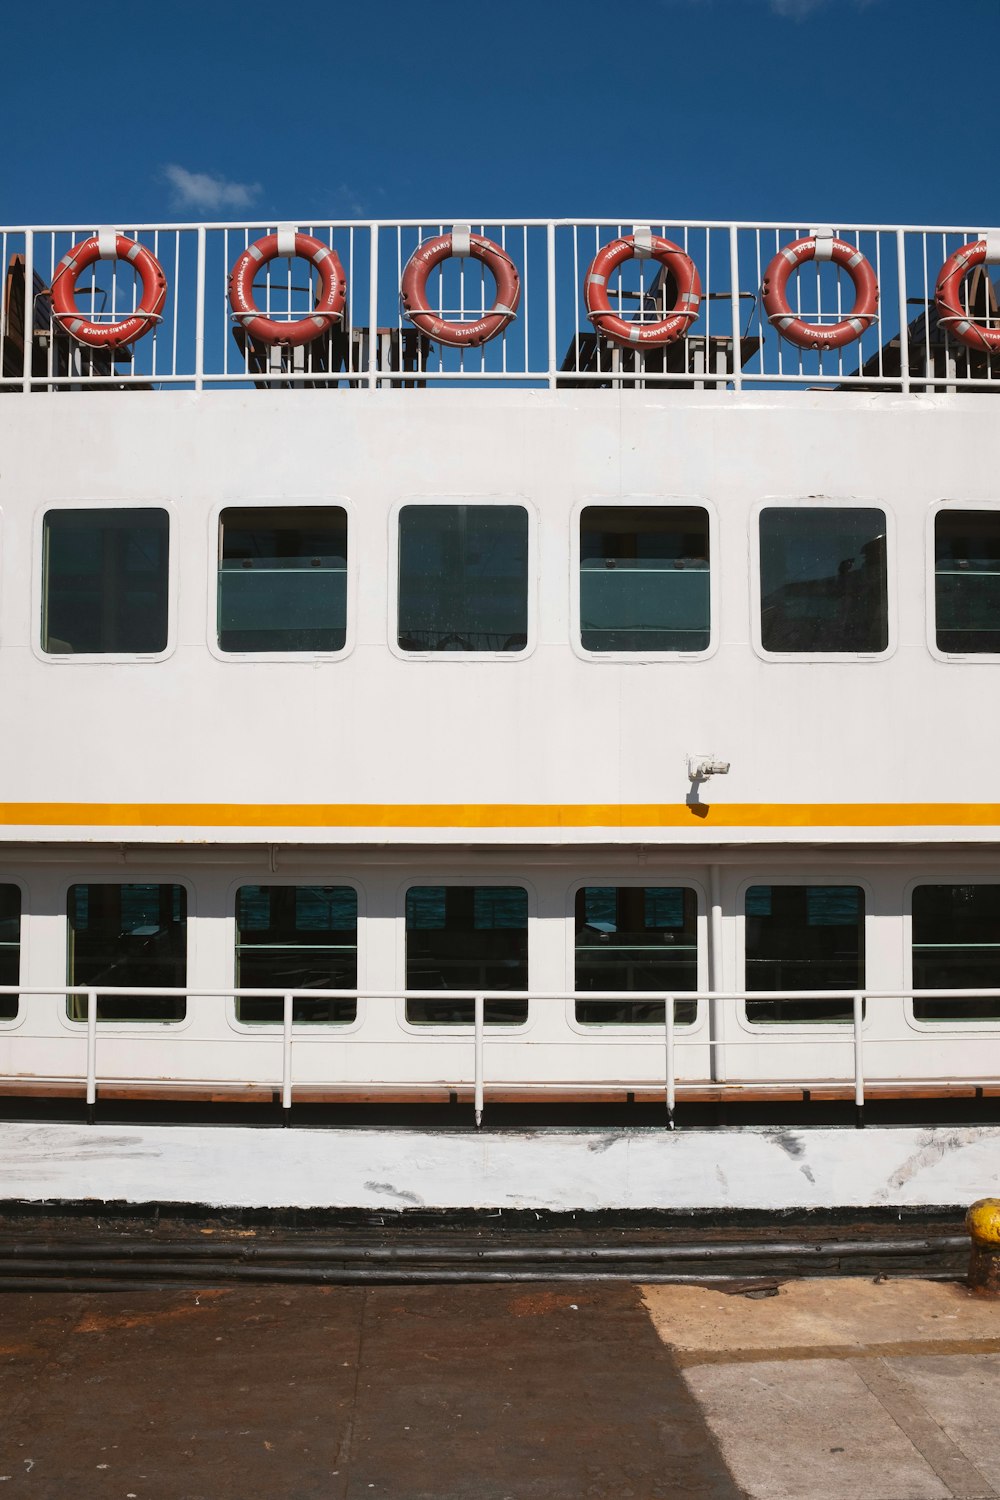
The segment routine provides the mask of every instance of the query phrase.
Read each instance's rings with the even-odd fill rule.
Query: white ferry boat
[[[1000,1187],[1000,768],[991,747],[1000,656],[1000,491],[991,435],[1000,378],[1000,325],[992,276],[1000,235],[977,228],[562,221],[26,227],[1,231],[0,673],[5,707],[0,818],[0,1198],[315,1207],[762,1209],[960,1204]]]

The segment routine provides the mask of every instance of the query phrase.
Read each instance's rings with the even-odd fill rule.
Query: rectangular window
[[[357,1019],[356,999],[312,999],[298,992],[313,989],[351,989],[357,986],[357,893],[353,888],[338,886],[274,886],[242,886],[236,896],[236,985],[242,988],[274,988],[294,993],[292,1022],[306,1024],[350,1023]],[[247,998],[236,1000],[237,1020],[250,1024],[282,1024],[283,998]]]
[[[1000,884],[978,885],[931,885],[914,888],[912,902],[912,944],[913,988],[918,989],[951,989],[1000,988]],[[913,1000],[915,1019],[940,1022],[960,1020],[1000,1020],[1000,1000],[970,995],[969,1000],[923,998]]]
[[[46,512],[43,525],[43,571],[41,647],[47,654],[157,654],[166,650],[168,635],[169,575],[169,518],[167,510],[148,508],[62,509]]]
[[[749,888],[745,900],[745,990],[814,992],[819,998],[824,990],[856,990],[865,987],[864,890],[854,886],[812,886],[762,885]],[[747,1020],[758,1023],[793,1023],[840,1022],[852,1020],[853,1008],[849,1000],[824,1001],[807,995],[797,999],[746,1001]]]
[[[592,652],[702,652],[710,645],[709,516],[703,507],[594,506],[583,509],[580,522],[580,626],[582,647]]]
[[[836,507],[776,507],[762,510],[759,519],[760,551],[761,645],[765,651],[780,653],[875,654],[888,649],[886,515],[881,509]]]
[[[575,902],[575,990],[580,991],[656,991],[673,994],[697,989],[697,896],[692,889],[667,887],[586,887],[577,892]],[[664,1023],[664,1005],[653,1002],[590,1002],[576,1000],[576,1019],[585,1023]],[[689,1024],[695,1020],[696,1002],[674,1001],[675,1021]]]
[[[71,886],[68,895],[68,935],[67,980],[69,984],[98,989],[104,986],[126,989],[184,988],[187,974],[186,888],[169,884],[116,884],[90,883]],[[186,1002],[183,997],[97,994],[98,1020],[120,1022],[181,1021],[186,1015]],[[86,997],[75,996],[68,999],[68,1014],[73,1021],[86,1019]]]
[[[1000,654],[1000,511],[946,510],[939,511],[935,518],[935,587],[936,641],[939,651],[956,654]]]
[[[406,989],[442,991],[440,998],[407,1001],[407,1020],[422,1024],[472,1024],[474,1020],[474,994],[486,994],[485,1019],[492,1024],[522,1024],[528,1017],[527,999],[505,1001],[492,998],[498,991],[528,989],[528,926],[527,891],[518,887],[431,886],[410,888],[406,896]]]
[[[219,517],[218,639],[222,651],[250,653],[291,652],[329,653],[342,650],[346,642],[347,598],[347,512],[341,507],[277,507],[267,508],[225,509]]]
[[[16,985],[19,981],[21,902],[21,891],[16,885],[2,884],[0,888],[0,985]],[[0,994],[0,1020],[12,1020],[17,1017],[19,1004],[17,995]]]
[[[528,513],[517,505],[414,505],[402,507],[399,517],[398,645],[406,651],[500,653],[520,652],[526,648],[528,624]]]

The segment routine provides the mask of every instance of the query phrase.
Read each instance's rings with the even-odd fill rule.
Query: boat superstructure
[[[481,1163],[480,1136],[437,1137],[420,1112],[439,1104],[468,1126],[506,1105],[600,1110],[655,1105],[661,1124],[633,1143],[637,1203],[737,1202],[710,1175],[735,1150],[754,1177],[753,1111],[787,1104],[822,1178],[761,1189],[766,1207],[814,1194],[849,1158],[873,1195],[908,1194],[908,1145],[804,1127],[893,1102],[939,1163],[944,1120],[977,1182],[996,1144],[1000,1075],[1000,769],[990,751],[1000,647],[1000,496],[991,437],[1000,355],[964,341],[934,301],[937,269],[969,243],[995,239],[982,229],[557,221],[43,228],[4,231],[3,372],[0,409],[0,676],[7,710],[0,817],[0,1071],[10,1113],[37,1099],[199,1105],[198,1143],[156,1150],[175,1197],[208,1140],[239,1139],[213,1193],[243,1172],[240,1201],[254,1201],[254,1171],[268,1173],[267,1201],[302,1201],[328,1134],[295,1149],[232,1122],[236,1104],[371,1109],[366,1149],[406,1175],[406,1143],[379,1136],[380,1108],[404,1106],[442,1183],[452,1148]],[[517,269],[520,302],[487,342],[451,348],[408,319],[398,291],[416,247],[443,234],[488,238]],[[664,237],[698,268],[700,305],[669,344],[627,348],[586,315],[587,267],[614,236]],[[53,313],[51,290],[63,257],[91,233],[143,244],[164,270],[168,289],[146,335],[122,346],[84,346]],[[782,245],[836,236],[873,268],[879,306],[839,348],[798,348],[784,339],[759,290]],[[335,251],[344,274],[344,311],[300,346],[262,343],[226,294],[232,265],[267,234],[278,246],[259,272],[255,311],[279,321],[310,316],[321,266],[292,256],[297,233]],[[487,318],[495,298],[488,266],[458,253],[432,273],[426,327]],[[669,264],[636,254],[609,295],[622,322],[664,322],[678,294]],[[788,283],[796,317],[821,328],[850,314],[851,279],[820,253]],[[126,256],[104,254],[78,279],[76,301],[94,324],[134,315],[139,293]],[[558,1154],[563,1206],[616,1200],[609,1178],[586,1180],[565,1137],[536,1146]],[[42,1165],[51,1125],[12,1126],[30,1196],[57,1192]],[[962,314],[992,330],[991,254],[964,279]],[[501,1196],[532,1202],[532,1144],[519,1141]],[[726,1130],[667,1131],[708,1103],[726,1108]],[[433,1202],[492,1202],[472,1168]],[[958,1202],[943,1178],[927,1201]]]

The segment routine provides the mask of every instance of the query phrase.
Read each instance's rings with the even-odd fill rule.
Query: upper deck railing
[[[0,392],[92,388],[186,389],[318,386],[348,389],[471,387],[562,388],[658,386],[717,390],[811,388],[916,392],[1000,387],[1000,326],[992,263],[1000,254],[1000,237],[982,228],[580,220],[498,220],[466,224],[408,220],[287,225],[185,224],[114,226],[117,233],[148,248],[163,269],[167,293],[147,332],[121,347],[94,349],[78,341],[53,311],[51,288],[67,251],[101,232],[96,225],[0,229],[2,366]],[[451,347],[417,329],[405,314],[399,294],[405,268],[419,244],[457,229],[493,240],[517,270],[521,293],[516,315],[496,338],[464,349]],[[636,230],[673,241],[694,264],[702,287],[697,316],[678,339],[666,345],[624,346],[597,330],[585,307],[586,274],[599,248]],[[247,331],[248,315],[234,312],[227,294],[229,276],[240,255],[264,236],[282,231],[285,251],[295,229],[333,248],[343,267],[347,301],[314,341],[296,348],[260,342]],[[878,311],[857,321],[861,331],[837,349],[802,348],[780,334],[761,297],[768,266],[785,246],[814,235],[828,247],[832,235],[866,258],[878,283]],[[790,315],[824,329],[849,318],[855,297],[850,273],[821,253],[791,273],[786,294]],[[486,316],[496,300],[493,276],[478,259],[458,255],[430,272],[426,305],[440,319],[466,322]],[[677,285],[657,259],[635,257],[606,279],[611,311],[646,327],[664,319],[677,300]],[[128,259],[104,257],[80,273],[74,298],[81,317],[103,327],[135,314],[142,289]],[[306,317],[315,304],[319,271],[308,260],[281,255],[260,265],[253,292],[257,308],[276,321]],[[956,281],[960,318],[935,305],[935,286],[942,266],[963,247],[981,241],[987,246],[986,260]],[[973,346],[976,328],[997,334]],[[102,247],[116,243],[105,228]]]

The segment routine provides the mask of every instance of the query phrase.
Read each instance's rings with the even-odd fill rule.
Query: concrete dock
[[[1000,1495],[1000,1303],[981,1301],[954,1283],[842,1278],[709,1290],[692,1286],[608,1284],[246,1288],[88,1293],[7,1293],[0,1297],[0,1495],[125,1500],[370,1500],[736,1500],[969,1500]]]

